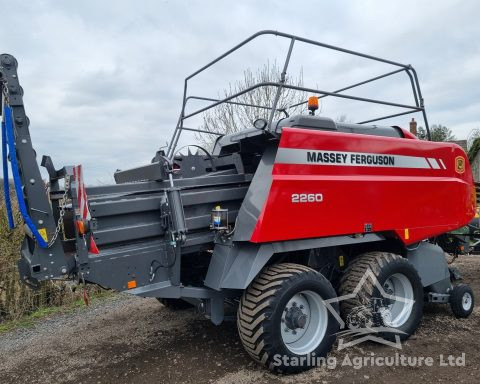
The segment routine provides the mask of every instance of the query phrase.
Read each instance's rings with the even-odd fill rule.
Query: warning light
[[[135,280],[132,280],[127,282],[127,287],[128,289],[132,289],[137,287],[137,284]]]
[[[318,97],[314,96],[312,96],[308,98],[308,110],[310,111],[310,115],[314,115],[316,110],[318,110],[319,106],[319,104]]]

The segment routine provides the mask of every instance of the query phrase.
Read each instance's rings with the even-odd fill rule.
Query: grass
[[[76,310],[85,305],[83,301],[82,286],[78,286],[74,292],[65,282],[54,282],[48,281],[42,282],[40,290],[35,291],[31,290],[21,281],[18,273],[17,264],[20,254],[21,243],[24,237],[24,228],[19,210],[15,203],[12,205],[16,229],[8,230],[6,208],[0,196],[0,334],[19,328],[32,327],[39,320],[55,314]],[[92,285],[87,285],[91,303],[113,295],[111,291],[104,291]],[[2,191],[2,185],[0,181],[0,195]],[[16,202],[16,198],[12,196],[12,202]]]
[[[47,281],[42,282],[39,290],[33,290],[29,288],[21,281],[18,271],[17,264],[20,254],[21,244],[24,237],[24,228],[21,216],[17,207],[13,205],[14,220],[17,225],[15,229],[9,231],[6,217],[5,206],[0,197],[0,333],[19,327],[29,327],[37,320],[56,313],[83,306],[81,286],[75,292],[64,282],[59,281],[55,282]],[[106,295],[95,286],[87,286],[93,301]],[[13,203],[16,198],[12,197]]]
[[[28,328],[34,326],[35,322],[48,316],[62,311],[63,307],[48,307],[39,309],[32,313],[23,317],[23,318],[16,320],[7,321],[0,324],[0,334],[5,333],[18,328]]]
[[[48,317],[56,314],[73,312],[85,306],[83,298],[79,298],[63,306],[43,307],[36,310],[35,311],[16,320],[5,321],[0,323],[0,335],[16,329],[27,328],[31,328],[39,321]],[[112,291],[100,291],[95,293],[89,297],[89,303],[90,305],[99,301],[112,297],[115,293]]]

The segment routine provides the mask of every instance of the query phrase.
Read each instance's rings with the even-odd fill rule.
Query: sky
[[[0,0],[0,53],[12,53],[19,62],[19,78],[25,93],[24,99],[34,146],[40,159],[42,154],[50,154],[56,166],[83,164],[87,184],[112,183],[114,171],[149,163],[155,152],[169,141],[177,122],[181,107],[185,77],[257,31],[268,29],[284,32],[412,65],[418,73],[430,124],[443,124],[450,128],[458,139],[467,138],[471,131],[480,127],[480,2],[474,0],[450,1],[269,1],[150,1],[142,0],[22,1]],[[304,73],[304,86],[331,91],[356,81],[390,71],[391,67],[296,43],[289,68],[291,75]],[[244,69],[254,70],[268,62],[283,63],[289,42],[274,36],[261,38],[189,83],[189,94],[216,97],[231,83],[242,78]],[[409,105],[413,103],[407,78],[403,75],[353,90],[352,95],[385,99]],[[325,100],[321,107],[321,115],[334,118],[345,114],[352,123],[384,112],[370,104]],[[386,123],[407,127],[410,117],[405,115]],[[184,135],[181,144],[194,142],[192,136]],[[192,119],[185,125],[196,127],[202,120]],[[190,111],[201,105],[191,104]],[[423,126],[421,116],[416,117]]]

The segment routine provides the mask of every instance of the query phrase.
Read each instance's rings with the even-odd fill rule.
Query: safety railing
[[[268,123],[270,127],[276,112],[283,112],[287,114],[287,110],[307,103],[307,100],[291,105],[284,109],[278,109],[278,104],[283,89],[288,89],[316,94],[319,98],[334,97],[394,107],[404,109],[398,113],[377,117],[359,122],[359,124],[365,124],[414,113],[422,112],[427,135],[430,140],[430,131],[421,91],[416,70],[410,65],[404,64],[343,48],[327,44],[286,33],[270,30],[264,30],[254,34],[185,78],[181,112],[173,135],[167,150],[167,157],[172,158],[183,130],[220,135],[219,133],[184,127],[184,121],[207,111],[224,103],[262,109],[266,109],[270,111]],[[188,95],[188,85],[189,81],[228,56],[237,51],[253,40],[263,35],[271,35],[291,40],[278,82],[260,82],[252,86],[221,99],[215,99],[207,97]],[[286,77],[294,46],[296,42],[301,42],[315,46],[348,54],[397,67],[395,70],[341,88],[334,91],[327,91],[319,89],[291,85],[286,83]],[[407,74],[412,90],[415,105],[411,105],[350,95],[342,92],[404,72]],[[271,106],[251,104],[234,101],[238,97],[262,87],[276,87],[276,92]],[[186,114],[186,105],[191,100],[211,101],[211,104]]]

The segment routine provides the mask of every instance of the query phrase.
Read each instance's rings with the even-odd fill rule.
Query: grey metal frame
[[[15,143],[17,154],[19,160],[20,176],[23,187],[25,200],[28,212],[34,224],[39,228],[45,228],[49,241],[55,232],[57,220],[54,216],[53,211],[36,159],[36,153],[32,144],[29,128],[30,123],[25,111],[23,100],[23,90],[19,83],[17,71],[18,63],[13,56],[3,53],[0,57],[0,96],[1,100],[0,111],[3,111],[4,103],[11,106],[15,131]],[[74,263],[73,258],[66,258],[59,238],[48,248],[43,248],[31,245],[35,243],[32,235],[27,231],[22,247],[22,255],[34,271],[43,279],[48,279],[63,273],[73,267]],[[20,262],[19,266],[25,277],[29,275],[24,263]],[[29,252],[29,248],[34,248],[34,252]]]
[[[185,78],[182,107],[178,121],[166,153],[167,157],[172,158],[182,131],[186,130],[206,133],[200,129],[184,128],[184,121],[219,105],[224,103],[248,106],[254,108],[267,109],[271,111],[269,118],[269,127],[273,120],[275,111],[286,111],[277,109],[278,101],[284,88],[321,95],[319,98],[324,98],[328,96],[385,105],[406,109],[406,111],[361,121],[359,125],[383,120],[404,115],[421,112],[427,132],[427,137],[430,141],[430,130],[417,74],[414,68],[408,64],[404,64],[355,51],[346,49],[290,34],[271,30],[263,30],[252,35]],[[188,82],[199,74],[238,50],[253,40],[263,35],[271,35],[288,39],[290,43],[280,78],[277,82],[261,82],[220,100],[199,96],[188,96]],[[333,92],[312,88],[289,85],[285,83],[288,67],[296,41],[344,53],[387,64],[398,68],[392,71],[339,89]],[[407,73],[416,105],[410,105],[343,94],[341,92],[403,72]],[[232,101],[237,97],[261,87],[276,87],[277,91],[272,106],[265,106],[243,103]],[[213,101],[213,103],[186,114],[186,108],[188,101],[193,99],[207,101]],[[291,105],[287,109],[307,103],[307,101]],[[222,135],[221,133],[207,132],[211,134]]]

